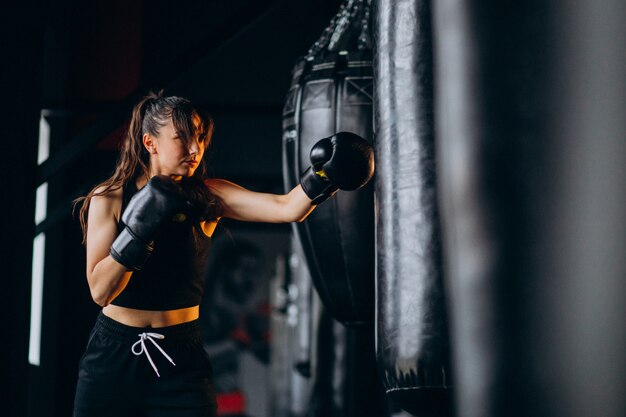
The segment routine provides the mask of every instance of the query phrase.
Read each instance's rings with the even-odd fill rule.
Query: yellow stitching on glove
[[[322,170],[318,171],[316,171],[315,174],[323,178],[327,178],[325,172]]]

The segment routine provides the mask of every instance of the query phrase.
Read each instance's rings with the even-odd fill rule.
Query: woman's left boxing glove
[[[351,191],[359,189],[368,183],[374,174],[374,151],[371,145],[364,139],[358,135],[348,132],[340,132],[330,137],[322,139],[313,146],[310,153],[311,166],[301,175],[300,183],[304,191],[314,205],[319,204],[329,198],[338,190],[344,190]]]

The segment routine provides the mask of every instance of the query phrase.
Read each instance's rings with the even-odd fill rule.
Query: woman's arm
[[[117,235],[117,229],[116,208],[121,207],[121,190],[116,190],[105,195],[95,196],[91,199],[89,209],[86,248],[87,259],[86,266],[86,274],[92,298],[100,306],[106,306],[124,289],[130,279],[132,272],[109,256],[110,246]]]
[[[269,222],[286,222],[303,221],[317,205],[329,198],[338,190],[357,190],[370,181],[374,172],[374,152],[372,147],[365,139],[351,132],[339,132],[333,136],[319,140],[311,149],[310,154],[311,166],[300,176],[300,184],[285,195],[253,192],[227,181],[215,179],[207,181],[207,186],[223,202],[223,216],[246,221]]]
[[[302,222],[315,207],[299,185],[292,189],[289,193],[284,195],[256,192],[251,191],[229,181],[218,179],[209,179],[206,184],[212,192],[220,199],[223,205],[223,217],[244,221],[278,223],[287,222]]]

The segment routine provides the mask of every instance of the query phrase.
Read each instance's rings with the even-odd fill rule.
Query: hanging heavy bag
[[[441,262],[440,237],[435,172],[432,62],[429,2],[424,0],[380,0],[376,11],[375,54],[376,110],[375,115],[377,162],[376,192],[377,204],[377,338],[376,351],[379,368],[388,396],[404,409],[418,416],[449,416],[452,412],[452,381],[445,299]]]
[[[569,2],[518,2],[502,8],[503,3],[447,0],[435,2],[437,77],[437,118],[441,141],[438,148],[447,287],[450,291],[452,334],[459,417],[549,417],[626,417],[626,221],[626,125],[624,115],[626,104],[624,45],[626,34],[624,0]]]
[[[374,231],[373,188],[371,182],[357,192],[340,192],[322,202],[304,222],[293,226],[301,246],[316,290],[313,294],[322,314],[312,314],[319,318],[313,326],[311,364],[310,369],[313,388],[310,400],[310,415],[324,417],[340,416],[345,417],[372,415],[384,417],[389,415],[389,404],[376,371],[373,322],[374,313]],[[371,143],[372,131],[372,67],[368,33],[370,0],[347,0],[320,39],[294,67],[292,84],[284,108],[284,164],[283,168],[286,190],[300,183],[302,173],[319,157],[316,151],[311,155],[310,150],[321,138],[332,138],[339,132],[357,135]],[[333,174],[324,168],[325,175]],[[349,190],[354,185],[344,184]]]
[[[310,150],[320,139],[330,137],[339,132],[350,132],[372,142],[372,60],[367,38],[369,17],[369,1],[346,1],[329,27],[307,55],[298,60],[293,70],[292,83],[283,109],[283,169],[285,188],[290,189],[298,184],[300,176],[310,164]],[[332,317],[349,326],[374,320],[374,270],[374,210],[373,187],[371,182],[357,192],[341,192],[318,206],[305,221],[293,226],[302,246],[315,288]]]

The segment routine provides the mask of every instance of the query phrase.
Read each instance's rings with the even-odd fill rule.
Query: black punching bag
[[[283,170],[286,190],[298,185],[300,174],[310,166],[310,149],[317,141],[341,131],[353,132],[372,142],[372,62],[369,38],[369,8],[368,1],[346,1],[329,27],[307,55],[298,61],[293,70],[292,82],[283,111]],[[295,225],[315,287],[322,301],[333,318],[347,325],[352,325],[372,321],[374,316],[374,238],[373,183],[355,192],[340,192],[320,205],[304,222]]]
[[[388,396],[404,409],[418,416],[449,416],[452,412],[451,377],[449,345],[441,259],[439,223],[436,190],[433,105],[433,77],[431,40],[430,6],[428,0],[380,0],[375,8],[375,119],[377,162],[376,191],[377,213],[377,333],[376,344],[378,365]]]
[[[435,3],[437,112],[440,194],[447,288],[449,293],[455,376],[459,417],[549,417],[626,417],[626,54],[626,3],[622,0],[570,0],[507,2],[464,0],[442,0]]]

